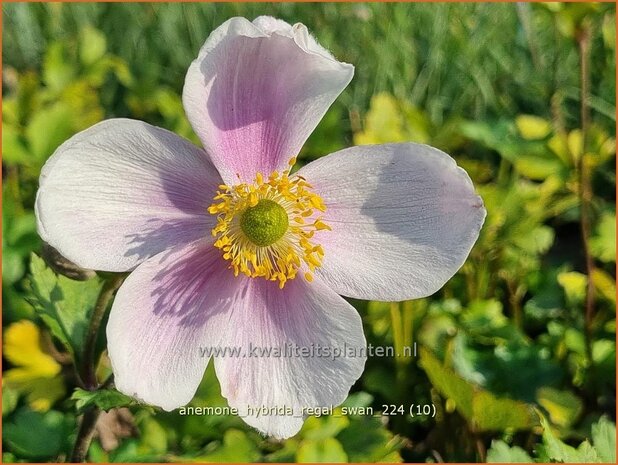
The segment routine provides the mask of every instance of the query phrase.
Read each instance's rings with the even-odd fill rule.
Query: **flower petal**
[[[406,143],[354,147],[327,156],[309,164],[299,171],[322,197],[327,207],[324,219],[333,231],[322,231],[315,236],[314,242],[322,244],[325,254],[323,265],[317,272],[337,293],[355,298],[389,301],[398,301],[428,296],[440,289],[463,264],[477,238],[486,214],[481,197],[475,194],[473,185],[466,172],[457,166],[452,158],[437,149],[424,145]]]
[[[169,411],[189,402],[197,389],[209,360],[200,348],[218,344],[230,315],[229,311],[238,288],[232,274],[210,241],[203,240],[153,257],[138,266],[121,286],[114,301],[107,327],[108,349],[118,390]]]
[[[222,388],[222,393],[248,424],[271,436],[285,438],[294,435],[300,428],[308,412],[302,409],[336,406],[345,400],[351,386],[360,376],[364,368],[366,345],[360,317],[352,306],[317,279],[310,284],[300,277],[288,282],[283,290],[279,289],[277,283],[243,277],[245,290],[243,299],[233,311],[225,337],[221,341],[222,347],[242,347],[244,356],[214,356],[216,372]],[[288,412],[261,409],[284,409],[288,407]],[[342,351],[338,358],[334,350]],[[277,357],[276,348],[281,352]]]
[[[78,134],[60,146],[42,169],[36,202],[36,212],[40,236],[67,258],[83,268],[110,271],[125,271],[133,268],[145,259],[175,244],[187,243],[209,234],[215,219],[206,212],[221,179],[205,153],[187,141],[168,131],[138,121],[125,119],[112,119],[100,123]]]
[[[267,175],[273,171],[285,168],[289,159],[297,155],[305,141],[335,99],[350,81],[353,75],[354,66],[337,61],[310,36],[305,26],[299,23],[293,26],[270,17],[259,17],[252,23],[244,18],[232,18],[213,31],[201,49],[198,57],[191,65],[187,74],[183,94],[183,102],[190,122],[226,183],[252,182],[257,172]]]

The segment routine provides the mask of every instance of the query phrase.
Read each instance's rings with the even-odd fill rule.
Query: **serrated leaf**
[[[599,421],[592,426],[592,439],[594,447],[597,451],[599,457],[602,462],[616,463],[616,427],[614,423],[610,421],[607,417],[603,416]]]
[[[32,302],[37,312],[53,334],[77,360],[82,353],[90,317],[96,303],[102,281],[97,277],[87,281],[74,281],[62,276],[57,275],[47,266],[43,260],[34,254],[31,254],[31,282]]]
[[[543,431],[543,436],[544,452],[551,461],[570,463],[578,463],[599,462],[599,457],[595,450],[588,441],[583,441],[577,449],[564,443],[554,434],[549,423],[544,416],[539,415]]]
[[[96,406],[102,410],[107,411],[114,408],[137,405],[137,402],[132,398],[114,389],[100,389],[93,391],[89,391],[79,388],[77,388],[72,394],[71,399],[76,401],[76,408],[79,413],[92,406]]]
[[[533,463],[533,460],[525,450],[517,446],[511,447],[503,441],[499,440],[493,440],[490,448],[487,452],[486,459],[487,463]]]

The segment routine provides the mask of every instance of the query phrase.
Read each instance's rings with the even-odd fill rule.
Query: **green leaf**
[[[372,402],[374,397],[370,394],[366,392],[360,391],[362,392],[357,392],[349,395],[347,399],[341,405],[350,408],[354,408],[354,407],[358,408],[369,407]]]
[[[550,176],[560,172],[563,168],[562,162],[554,156],[545,156],[538,154],[528,154],[522,153],[513,160],[514,165],[516,170],[523,176],[533,180],[542,181]]]
[[[379,417],[362,415],[350,417],[350,425],[337,435],[337,439],[342,445],[347,455],[350,462],[357,463],[361,462],[365,463],[388,462],[393,463],[402,461],[399,451],[404,445],[404,441],[391,433],[385,426]]]
[[[5,163],[9,165],[27,165],[32,161],[32,157],[26,147],[24,139],[16,127],[8,123],[4,123],[2,129],[2,158]]]
[[[143,451],[138,440],[133,438],[129,438],[121,442],[117,449],[110,451],[108,461],[112,463],[159,463],[165,460],[158,454],[153,454]]]
[[[602,34],[605,45],[612,50],[616,50],[616,31],[615,26],[616,22],[616,18],[615,14],[605,14],[604,17],[602,27]]]
[[[590,249],[592,254],[601,261],[608,263],[612,263],[616,261],[616,216],[614,212],[605,212],[601,217],[600,221],[595,229],[595,233],[590,239]]]
[[[71,83],[77,73],[73,60],[68,59],[65,47],[62,42],[54,41],[47,47],[44,59],[43,68],[43,80],[48,87],[54,92],[60,92],[63,88]]]
[[[582,402],[579,398],[569,391],[562,391],[549,387],[542,387],[537,392],[537,398],[538,402],[548,413],[553,424],[563,427],[568,427],[578,418],[582,411],[583,407]]]
[[[147,416],[139,422],[139,426],[142,446],[155,454],[165,454],[167,451],[167,446],[168,440],[165,428],[152,416]]]
[[[427,349],[421,349],[421,363],[434,387],[439,391],[442,396],[454,403],[455,407],[466,420],[478,431],[524,430],[532,428],[537,423],[530,405],[525,403],[507,398],[499,398],[487,391],[463,379],[452,370],[444,366]]]
[[[2,282],[9,285],[17,282],[22,278],[26,270],[23,258],[18,252],[9,248],[3,249],[2,260]]]
[[[547,420],[541,415],[539,415],[543,431],[543,436],[544,452],[551,461],[570,463],[579,463],[598,462],[599,458],[596,450],[592,447],[588,441],[583,441],[577,449],[566,444],[555,436]]]
[[[51,269],[47,267],[43,260],[34,254],[31,254],[31,286],[32,302],[37,312],[56,338],[65,346],[67,350],[78,359],[82,353],[90,316],[96,303],[101,285],[101,281],[98,277],[84,282],[74,281],[62,276],[56,275]]]
[[[3,382],[2,389],[2,416],[3,418],[7,416],[14,411],[17,405],[19,399],[19,395],[18,391],[12,388],[7,384]]]
[[[610,421],[607,417],[603,416],[597,423],[592,426],[592,439],[594,446],[598,453],[598,455],[602,462],[616,463],[616,427],[614,423]]]
[[[487,463],[533,463],[532,459],[525,450],[517,446],[511,447],[503,441],[499,440],[493,440],[490,449],[488,450],[486,459]]]
[[[25,457],[38,459],[45,458],[50,458],[60,453],[63,447],[64,439],[68,434],[63,415],[55,410],[44,413],[35,412],[24,408],[19,410],[14,416],[11,422],[4,423],[3,434],[3,439],[7,444],[9,449],[18,455]]]
[[[3,222],[2,226],[3,232],[2,279],[4,284],[13,284],[22,278],[26,271],[26,261],[32,250],[38,248],[40,243],[39,237],[36,231],[36,220],[34,214],[30,211],[23,213],[15,210],[15,206],[9,193],[5,191],[5,196],[3,199]]]
[[[309,439],[302,442],[297,452],[296,458],[298,463],[316,463],[321,462],[340,463],[344,463],[348,461],[348,457],[340,442],[334,438],[324,438],[326,439],[313,440]]]
[[[68,106],[63,102],[59,102],[53,105],[43,108],[37,111],[30,120],[25,132],[34,163],[42,164],[56,149],[63,142],[73,135],[72,122],[73,115]]]
[[[306,419],[301,430],[302,436],[307,439],[325,439],[331,437],[335,437],[337,434],[348,426],[350,422],[346,416],[338,416],[334,415],[331,416],[320,418],[312,416]]]
[[[13,454],[7,452],[3,452],[2,457],[2,463],[16,463],[18,462],[17,457]]]
[[[76,408],[79,414],[87,408],[94,405],[105,411],[115,408],[122,407],[126,407],[139,404],[134,399],[114,389],[100,389],[93,391],[89,391],[78,388],[72,394],[71,399],[76,401]]]
[[[81,30],[80,36],[79,53],[81,62],[87,66],[92,65],[102,58],[106,54],[107,46],[105,35],[100,31],[91,26],[88,25]]]
[[[196,457],[191,461],[200,462],[216,463],[235,462],[253,462],[258,460],[260,456],[259,450],[254,442],[249,438],[245,432],[234,429],[230,429],[225,432],[223,439],[223,443],[216,449],[212,452]]]
[[[554,240],[555,234],[553,229],[548,226],[541,225],[530,229],[518,232],[518,234],[513,236],[513,243],[522,249],[532,254],[543,253],[547,251],[551,246]]]
[[[515,133],[512,122],[502,119],[495,121],[465,121],[461,123],[461,132],[464,136],[498,152],[502,156],[509,161],[513,162],[517,157],[523,151],[525,146],[520,138]]]

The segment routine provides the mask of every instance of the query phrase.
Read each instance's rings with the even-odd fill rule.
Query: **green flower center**
[[[249,240],[258,246],[263,247],[268,246],[276,242],[286,233],[289,224],[287,212],[283,207],[274,201],[266,199],[261,199],[255,206],[249,207],[243,212],[240,221],[240,227]]]

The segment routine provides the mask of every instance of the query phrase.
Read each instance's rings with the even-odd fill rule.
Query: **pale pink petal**
[[[335,99],[350,81],[353,75],[353,66],[338,61],[312,38],[303,24],[290,25],[270,17],[259,17],[252,23],[243,18],[232,18],[216,29],[207,40],[187,73],[183,94],[183,101],[189,120],[215,165],[227,183],[236,184],[239,180],[252,182],[257,172],[267,175],[286,166],[288,161],[297,155],[305,141]]]
[[[43,168],[35,206],[40,236],[67,258],[85,268],[109,271],[128,271],[144,260],[176,244],[187,243],[210,234],[214,219],[207,209],[221,180],[205,153],[187,141],[170,132],[139,121],[124,119],[112,119],[100,123],[76,135],[60,146]]]
[[[112,364],[117,390],[169,411],[189,402],[197,389],[209,360],[209,356],[204,354],[202,348],[217,345],[227,324],[237,291],[237,283],[218,252],[209,241],[201,241],[160,254],[147,260],[136,268],[122,285],[115,298],[107,327],[108,350]]]
[[[239,278],[245,280],[242,303],[235,307],[220,347],[240,347],[245,351],[239,356],[214,356],[216,372],[221,385],[222,393],[228,400],[229,405],[238,409],[245,422],[271,437],[284,438],[294,435],[300,428],[310,408],[336,406],[345,400],[350,388],[362,373],[366,357],[365,350],[366,346],[360,317],[354,308],[318,279],[310,284],[301,277],[287,282],[283,291],[274,283],[261,279]],[[285,347],[289,348],[288,356],[276,356],[275,348],[282,354]],[[270,350],[270,357],[263,352],[255,352],[254,348]],[[298,347],[300,356],[295,356],[292,347]],[[270,410],[274,408],[291,409],[287,412]],[[307,351],[303,357],[300,347]],[[335,350],[341,351],[338,356]]]
[[[327,207],[325,222],[332,227],[332,231],[320,231],[313,240],[322,245],[325,252],[323,265],[316,273],[339,294],[355,298],[388,301],[399,301],[427,296],[439,290],[463,264],[477,238],[486,214],[481,197],[475,194],[473,185],[465,171],[457,166],[452,158],[437,149],[424,145],[406,143],[354,147],[329,155],[311,163],[298,171],[323,198]]]

